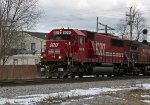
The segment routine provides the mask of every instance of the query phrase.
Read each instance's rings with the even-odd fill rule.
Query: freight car
[[[128,40],[123,40],[118,37],[111,34],[105,33],[101,33],[93,32],[85,30],[71,29],[54,29],[47,35],[46,46],[45,50],[41,55],[41,61],[38,66],[39,69],[43,75],[50,78],[54,77],[61,78],[65,78],[69,76],[73,77],[77,76],[81,77],[86,75],[96,75],[97,77],[100,75],[104,76],[105,75],[110,76],[114,75],[115,76],[136,75],[142,74],[143,75],[148,75],[150,72],[150,46],[148,42],[146,41],[140,42]]]

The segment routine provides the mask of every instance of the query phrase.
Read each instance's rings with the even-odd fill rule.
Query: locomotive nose
[[[50,42],[49,47],[52,48],[56,48],[62,43],[58,42]]]
[[[68,42],[64,41],[51,41],[47,42],[47,47],[48,51],[47,52],[49,62],[50,61],[63,61],[67,59],[68,55],[68,44],[69,46]]]

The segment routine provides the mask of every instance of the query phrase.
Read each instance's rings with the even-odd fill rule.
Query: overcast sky
[[[50,29],[56,28],[60,28],[67,27],[81,29],[93,30],[94,32],[96,29],[96,18],[98,15],[99,19],[99,22],[103,23],[115,28],[117,23],[119,22],[119,20],[123,18],[131,5],[135,6],[139,9],[140,9],[143,14],[143,15],[147,20],[148,23],[150,23],[150,1],[148,0],[39,0],[39,6],[44,12],[45,13],[43,17],[41,18],[33,31],[44,32],[48,32],[52,30]]]

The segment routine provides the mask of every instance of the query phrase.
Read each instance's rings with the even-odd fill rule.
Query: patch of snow
[[[115,99],[119,100],[123,98],[121,98],[115,97]]]
[[[143,102],[150,104],[150,100],[140,100]]]
[[[67,105],[72,103],[70,102],[64,102],[59,105]]]
[[[136,87],[139,87],[145,89],[150,89],[150,84],[136,84]]]
[[[28,104],[32,105],[38,102],[41,102],[46,99],[53,98],[51,99],[56,98],[64,98],[68,97],[83,96],[89,96],[94,95],[92,96],[96,95],[106,92],[111,91],[115,91],[124,90],[122,89],[107,88],[103,87],[105,88],[94,88],[84,89],[86,90],[82,89],[77,89],[64,92],[53,93],[49,94],[36,94],[32,95],[18,96],[11,99],[5,98],[1,98],[0,101],[0,105],[3,105],[7,103],[9,104],[13,104],[16,105],[14,104],[30,105]]]
[[[72,99],[71,102],[74,102],[78,100]]]
[[[0,105],[6,104],[8,99],[4,98],[1,98],[0,101]]]
[[[91,88],[87,89],[78,89],[72,90],[65,92],[61,92],[48,94],[50,95],[48,96],[54,98],[52,97],[62,98],[69,97],[84,96],[97,95],[105,92],[112,91],[117,91],[122,90],[124,89],[120,89],[106,88]]]
[[[146,98],[150,98],[150,95],[141,95],[141,97]]]
[[[95,77],[94,75],[91,75],[87,76],[82,76],[86,78]]]
[[[93,99],[95,97],[86,97],[88,98],[83,98],[86,100]]]
[[[94,95],[98,95],[106,92],[115,92],[117,91],[130,89],[130,90],[139,88],[150,89],[150,84],[136,84],[136,87],[117,87],[109,88],[105,87],[101,88],[97,88],[81,89],[76,89],[68,91],[55,93],[45,94],[39,94],[29,95],[19,96],[11,98],[0,98],[0,105],[3,105],[7,103],[8,104],[19,105],[17,104],[26,105],[34,105],[38,102],[42,102],[44,100],[51,99],[53,100],[54,98],[63,99],[61,98],[74,97],[88,96],[92,96],[88,98],[84,98],[87,99],[92,99]],[[145,97],[147,96],[142,96]],[[148,97],[150,97],[149,95]]]
[[[18,96],[11,99],[5,98],[1,98],[0,101],[0,105],[7,104],[5,103],[10,104],[18,104],[27,105],[31,104],[31,105],[36,103],[37,102],[44,101],[42,100],[46,98],[49,96],[44,94],[40,94],[38,95],[32,95]]]

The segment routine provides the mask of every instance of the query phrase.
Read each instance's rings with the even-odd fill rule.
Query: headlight
[[[43,59],[43,56],[41,56],[41,59]]]
[[[61,59],[63,57],[60,56],[57,58]]]

